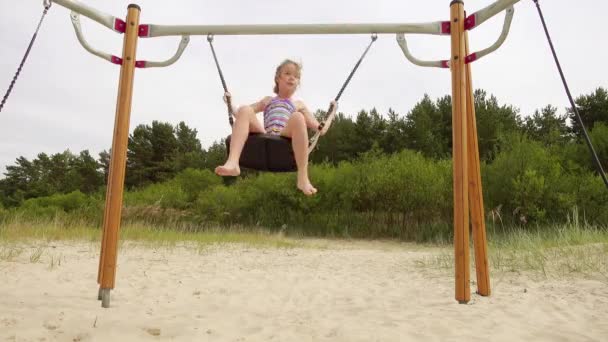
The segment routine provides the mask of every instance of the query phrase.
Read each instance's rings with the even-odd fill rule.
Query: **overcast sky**
[[[0,116],[0,172],[20,155],[32,160],[40,152],[51,154],[69,150],[75,153],[88,149],[94,157],[111,146],[115,112],[119,67],[86,52],[77,41],[67,9],[54,4],[47,16],[35,45],[16,85]],[[369,35],[285,35],[281,36],[215,36],[215,47],[236,104],[250,103],[272,92],[274,68],[285,58],[292,58],[303,63],[301,89],[295,94],[313,109],[326,109],[369,41]],[[281,24],[308,23],[409,23],[445,20],[449,17],[449,0],[406,1],[394,0],[354,1],[350,0],[264,1],[228,1],[192,0],[174,1],[140,0],[141,23],[162,24]],[[194,36],[181,59],[169,68],[136,69],[130,129],[157,120],[176,124],[181,121],[196,129],[204,148],[230,133],[222,98],[223,93],[206,37]],[[502,48],[473,65],[474,87],[484,89],[497,96],[500,102],[515,105],[524,116],[548,104],[557,106],[561,113],[568,104],[546,41],[533,1],[524,0],[517,4],[510,34]],[[376,107],[383,115],[391,107],[403,116],[427,93],[434,99],[451,93],[451,75],[447,69],[422,68],[411,64],[405,59],[396,42],[394,33],[380,36],[342,97],[339,110],[349,115]],[[608,89],[608,50],[605,15],[608,11],[608,0],[548,1],[540,1],[574,97],[586,94],[601,86]],[[42,11],[42,0],[0,0],[0,96],[4,95],[26,49]],[[94,48],[121,56],[122,36],[86,18],[81,18],[84,36]],[[419,36],[409,37],[410,48],[419,59],[449,59],[450,39],[446,36]],[[179,36],[139,40],[138,60],[165,60],[173,54],[179,42]],[[479,50],[493,43],[501,31],[503,13],[470,32],[471,50]],[[82,0],[86,4],[113,16],[124,17],[130,0]],[[493,0],[465,1],[466,10],[471,13],[489,5]]]

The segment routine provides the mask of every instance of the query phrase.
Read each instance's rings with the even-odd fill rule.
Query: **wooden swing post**
[[[469,275],[469,210],[467,157],[467,127],[466,123],[467,109],[467,82],[465,64],[466,51],[465,46],[465,30],[464,25],[465,17],[463,0],[453,0],[450,5],[451,59],[450,63],[452,75],[452,113],[453,147],[453,198],[455,266],[455,299],[461,303],[466,303],[470,300]]]
[[[490,285],[485,220],[480,167],[480,160],[478,144],[478,137],[476,123],[476,117],[472,79],[471,63],[466,63],[466,94],[467,101],[466,105],[467,111],[466,119],[467,131],[469,198],[471,227],[473,235],[473,240],[475,255],[476,276],[478,289],[477,293],[483,296],[490,296]],[[465,32],[465,51],[467,56],[469,55],[468,32]]]
[[[453,136],[453,185],[454,207],[454,239],[455,261],[455,298],[460,303],[467,303],[470,299],[470,288],[469,223],[472,227],[475,253],[476,272],[478,287],[478,294],[485,296],[490,295],[490,287],[484,214],[477,131],[472,82],[471,62],[466,60],[469,55],[468,36],[465,25],[464,3],[460,0],[455,0],[451,2],[451,11],[450,32],[452,40],[452,54],[450,63],[452,74],[452,114]],[[469,222],[469,213],[471,217]]]
[[[129,128],[135,67],[139,25],[140,7],[130,3],[128,10],[123,47],[122,61],[118,91],[116,115],[107,186],[103,226],[103,233],[98,275],[99,296],[102,301],[102,307],[107,308],[110,302],[110,290],[114,288],[117,260],[118,235],[120,226],[125,174]]]

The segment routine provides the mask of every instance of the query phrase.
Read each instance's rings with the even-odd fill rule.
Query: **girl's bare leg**
[[[310,182],[308,174],[308,134],[304,116],[301,112],[297,112],[292,113],[288,122],[281,134],[292,139],[292,146],[297,167],[297,186],[304,194],[309,196],[315,194],[317,191]]]
[[[224,165],[216,167],[215,173],[221,176],[237,176],[240,174],[239,161],[242,150],[250,132],[255,132],[264,133],[264,130],[261,124],[257,118],[253,109],[251,106],[244,106],[239,108],[235,116],[236,119],[233,126],[230,147],[230,152],[227,160]]]

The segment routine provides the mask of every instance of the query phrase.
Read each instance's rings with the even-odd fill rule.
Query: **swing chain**
[[[52,4],[52,0],[43,0],[43,4],[44,8],[42,15],[38,24],[35,32],[32,37],[30,42],[19,66],[5,94],[0,103],[0,113],[10,95],[13,88],[27,59],[41,27],[43,21],[46,15]]]
[[[544,16],[538,0],[532,0],[536,5],[541,22],[544,31],[553,57],[559,74],[572,110],[574,113],[582,129],[583,135],[587,144],[588,149],[593,157],[597,171],[603,180],[606,187],[608,188],[608,179],[586,129],[570,90],[558,57],[552,40],[546,24]]]
[[[377,33],[372,33],[371,37],[371,41],[357,62],[338,93],[334,100],[337,106],[339,100],[343,92],[349,83],[351,79],[366,55],[370,49],[373,43],[377,40],[378,36]],[[322,122],[321,122],[317,128],[317,134],[311,138],[311,141],[309,145],[309,153],[313,151],[317,144],[321,132],[324,128],[327,122],[331,119],[334,120],[329,116]],[[327,111],[328,115],[334,111],[334,107],[333,102]]]
[[[224,91],[224,100],[227,106],[228,113],[230,126],[232,127],[234,123],[234,116],[231,99],[231,96],[229,92],[220,66],[213,45],[213,41],[214,37],[212,33],[207,35],[207,40],[209,43],[213,56],[220,78]]]

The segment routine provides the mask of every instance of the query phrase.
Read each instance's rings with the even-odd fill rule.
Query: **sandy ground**
[[[492,274],[492,297],[473,296],[467,306],[454,301],[454,283],[450,270],[419,266],[421,262],[438,254],[438,250],[406,244],[371,242],[357,243],[325,242],[326,248],[272,249],[230,245],[208,247],[202,250],[192,247],[156,248],[126,245],[121,249],[115,289],[111,293],[111,308],[103,309],[97,297],[98,244],[84,242],[12,246],[22,251],[19,255],[0,261],[0,341],[148,341],[153,340],[190,341],[608,341],[608,283],[601,279],[541,279],[523,274]],[[43,246],[41,258],[36,261],[36,251]]]

